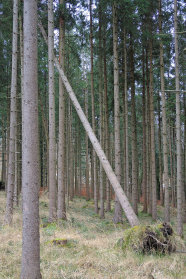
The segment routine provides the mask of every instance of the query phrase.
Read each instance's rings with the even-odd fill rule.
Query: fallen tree
[[[116,194],[128,220],[131,226],[134,226],[139,225],[139,221],[122,188],[119,182],[118,181],[116,176],[103,150],[92,129],[90,124],[87,119],[78,101],[68,80],[55,55],[54,56],[54,60],[58,71],[64,85],[78,115],[87,133],[90,140],[103,168],[104,168],[106,174]],[[39,20],[38,25],[46,43],[47,45],[47,36],[41,22]]]

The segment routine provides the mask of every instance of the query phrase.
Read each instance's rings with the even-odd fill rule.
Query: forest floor
[[[116,245],[119,239],[122,238],[124,230],[130,226],[124,217],[124,224],[114,225],[112,221],[113,213],[106,213],[106,218],[102,221],[94,212],[94,207],[92,199],[88,202],[84,199],[75,198],[73,202],[70,202],[67,215],[68,221],[54,223],[47,225],[48,207],[47,195],[43,195],[40,200],[40,209],[41,227],[40,231],[41,249],[41,272],[44,279],[110,279],[173,279],[186,279],[186,254],[182,253],[173,253],[170,255],[148,255],[136,254],[130,251],[123,252],[121,248]],[[22,236],[21,227],[21,209],[16,207],[14,211],[13,227],[3,226],[3,222],[5,206],[5,196],[4,192],[0,192],[0,279],[16,279],[20,278],[21,252],[21,240]],[[139,211],[139,216],[141,223],[146,224],[153,223],[150,216],[141,212],[142,208],[140,206]],[[67,240],[67,244],[61,246],[53,244],[52,240],[60,239]],[[176,213],[173,208],[171,211],[172,217],[172,225],[175,227]],[[158,206],[158,214],[160,223],[163,215],[162,208]],[[186,239],[186,224],[184,227],[184,234]]]

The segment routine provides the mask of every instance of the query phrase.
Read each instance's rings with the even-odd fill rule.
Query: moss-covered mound
[[[172,228],[169,224],[165,223],[161,224],[159,224],[151,225],[147,226],[143,225],[136,226],[132,228],[125,230],[123,239],[122,240],[122,249],[126,250],[127,249],[131,249],[137,252],[146,253],[158,253],[163,254],[168,252],[168,253],[172,252],[176,250],[176,244],[178,240],[178,239]]]

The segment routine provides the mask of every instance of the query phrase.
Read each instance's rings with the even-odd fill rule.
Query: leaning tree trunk
[[[14,0],[13,3],[13,28],[12,49],[12,68],[11,89],[11,94],[10,99],[11,97],[10,112],[10,128],[9,149],[9,155],[8,166],[7,173],[8,171],[7,180],[7,198],[6,202],[5,223],[6,223],[10,225],[12,224],[13,214],[13,196],[14,192],[15,172],[15,151],[16,129],[16,105],[17,83],[17,57],[18,49],[17,45],[18,41],[18,0]]]
[[[164,178],[163,182],[165,186],[165,191],[164,208],[165,206],[164,218],[165,222],[170,222],[170,209],[169,194],[169,190],[168,171],[168,158],[167,129],[166,110],[165,88],[164,75],[164,69],[163,50],[163,43],[160,35],[160,69],[161,87],[161,91],[162,111],[162,122],[163,142],[163,156],[164,174]],[[161,0],[159,0],[159,32],[162,33],[162,21],[161,4]]]
[[[65,194],[65,102],[64,87],[60,76],[59,78],[59,132],[58,136],[59,140],[58,145],[58,206],[57,215],[58,219],[61,219],[66,220],[66,215]],[[59,52],[60,64],[64,71],[65,59],[65,24],[64,15],[61,15],[60,19],[59,34]],[[64,5],[65,4],[65,0],[60,0],[60,5]]]
[[[119,87],[119,73],[118,52],[118,40],[117,19],[117,11],[116,2],[114,2],[113,5],[113,46],[114,66],[114,137],[115,141],[114,145],[115,155],[115,173],[119,183],[120,183],[121,179],[121,164],[120,151],[121,153],[120,146],[120,108]],[[116,223],[122,222],[122,209],[117,195],[116,194],[115,201],[115,209],[113,221]]]
[[[21,279],[41,279],[40,268],[40,252],[39,229],[39,200],[38,195],[40,186],[39,153],[38,115],[38,88],[37,71],[38,73],[37,64],[37,1],[24,0],[24,85],[22,117],[23,117],[22,146],[22,160],[23,164],[22,179],[23,209],[23,237],[22,252],[21,275]]]
[[[176,93],[176,140],[177,160],[177,231],[180,236],[184,235],[183,234],[183,230],[182,209],[183,208],[182,203],[183,203],[182,198],[183,193],[182,186],[182,167],[181,146],[181,134],[180,113],[180,98],[179,77],[179,71],[178,50],[178,38],[177,27],[178,23],[177,14],[177,0],[174,0],[174,21],[175,41],[175,73]]]
[[[58,71],[63,81],[65,87],[79,117],[82,124],[86,131],[98,157],[112,186],[117,196],[122,207],[129,222],[131,226],[134,226],[139,225],[139,221],[125,194],[114,172],[113,171],[111,166],[105,155],[105,154],[101,147],[99,142],[96,137],[78,101],[73,91],[71,86],[68,81],[68,80],[65,75],[63,70],[60,66],[58,61],[56,57],[54,57],[55,63]],[[39,23],[39,26],[46,43],[47,43],[47,38],[46,33],[41,23]]]
[[[48,72],[49,70],[49,221],[52,221],[51,222],[56,219],[56,149],[55,128],[55,100],[54,79],[54,56],[53,52],[54,46],[54,29],[53,8],[53,2],[54,1],[50,0],[48,2],[48,63],[49,67]]]

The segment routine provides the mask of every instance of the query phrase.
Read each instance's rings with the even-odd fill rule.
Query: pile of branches
[[[123,240],[119,243],[122,243],[122,247],[124,250],[129,249],[146,254],[147,253],[157,253],[162,254],[174,252],[176,249],[176,245],[179,241],[178,237],[176,235],[173,230],[173,229],[170,224],[165,223],[161,223],[163,224],[159,224],[144,226],[145,225],[136,226],[132,228],[125,230]]]

